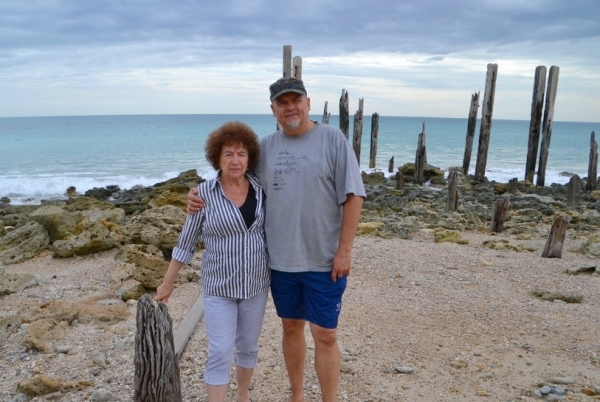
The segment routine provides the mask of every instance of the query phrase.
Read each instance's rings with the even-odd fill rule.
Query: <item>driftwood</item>
[[[567,188],[567,208],[577,208],[579,201],[579,194],[581,190],[581,180],[579,176],[575,174],[570,179]]]
[[[349,139],[349,97],[348,92],[344,89],[342,89],[342,94],[339,103],[339,123],[340,129],[347,139]]]
[[[459,172],[450,172],[448,176],[448,191],[447,206],[447,210],[451,212],[456,211],[458,207],[458,196],[457,187],[459,179]]]
[[[471,96],[471,102],[466,135],[465,148],[462,170],[463,174],[467,176],[469,168],[472,152],[473,141],[477,122],[478,111],[479,105],[479,91]]]
[[[569,216],[566,215],[559,217],[553,222],[553,224],[541,256],[545,258],[562,258],[562,249],[566,235],[566,231],[568,227],[570,220]]]
[[[134,381],[134,402],[178,402],[182,400],[178,358],[175,352],[172,328],[172,320],[165,305],[160,301],[155,308],[152,298],[148,295],[144,295],[138,302],[136,319],[137,331],[135,338],[135,351],[134,362],[135,366]]]
[[[331,113],[328,113],[328,103],[329,102],[325,101],[324,112],[322,120],[323,125],[324,124],[329,124],[330,118]]]
[[[477,159],[475,171],[475,179],[481,181],[485,178],[485,173],[492,121],[493,110],[495,94],[496,81],[498,69],[498,65],[489,63],[487,66],[486,83],[483,102],[482,103],[482,112]]]
[[[536,186],[540,187],[544,186],[545,178],[545,174],[552,131],[553,122],[554,106],[556,97],[559,72],[559,67],[551,65],[548,77],[544,115],[542,139],[540,150],[540,154]]]
[[[525,172],[525,179],[533,183],[533,179],[535,172],[535,168],[538,150],[544,100],[544,91],[546,76],[546,66],[538,66],[535,71],[531,111],[527,156]]]
[[[388,173],[393,173],[394,167],[394,156],[392,156],[389,161],[388,164]]]
[[[353,148],[359,165],[360,167],[361,144],[362,138],[363,120],[364,98],[359,98],[359,106],[357,111],[354,115],[353,124]]]
[[[503,231],[507,213],[509,209],[509,201],[510,203],[509,197],[505,197],[501,200],[497,200],[496,202],[494,211],[490,228],[490,232],[499,233]]]
[[[379,113],[372,113],[371,134],[370,152],[369,159],[369,168],[375,168],[376,164],[377,145],[378,141],[379,117]]]
[[[588,174],[586,186],[586,191],[592,191],[597,189],[597,181],[598,157],[598,145],[595,139],[595,133],[593,130],[591,134],[590,145],[590,153],[588,170]]]
[[[418,143],[415,160],[414,173],[413,177],[415,185],[416,184],[422,185],[424,182],[424,168],[426,161],[425,133],[423,132],[419,134]]]
[[[174,335],[174,347],[177,357],[180,358],[185,348],[197,325],[204,315],[204,309],[202,295],[201,293],[200,295],[192,307],[188,312],[180,325],[177,329]]]
[[[401,190],[405,189],[404,188],[404,177],[402,172],[398,171],[397,173],[396,171],[396,189]]]
[[[292,73],[292,46],[290,45],[284,45],[283,48],[283,68],[282,77],[285,78],[289,78],[293,76]]]
[[[298,79],[302,79],[302,58],[299,56],[295,56],[293,59],[293,76]]]

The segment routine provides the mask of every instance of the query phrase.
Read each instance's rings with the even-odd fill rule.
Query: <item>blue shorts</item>
[[[341,311],[342,297],[346,287],[347,277],[341,277],[334,283],[331,279],[331,272],[306,272],[290,273],[271,270],[271,292],[278,316],[282,318],[305,320],[324,328],[331,329],[337,328],[338,318]]]

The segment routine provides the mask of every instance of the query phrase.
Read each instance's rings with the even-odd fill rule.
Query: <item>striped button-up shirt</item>
[[[177,247],[173,249],[172,257],[178,261],[186,263],[192,261],[199,236],[204,240],[205,248],[201,265],[201,278],[203,290],[206,294],[210,295],[242,299],[246,299],[265,291],[269,288],[270,271],[267,265],[267,255],[264,228],[264,194],[256,177],[245,175],[256,192],[257,205],[254,223],[248,229],[238,207],[226,197],[218,178],[203,183],[198,186],[199,195],[204,201],[204,209],[193,215],[188,215],[180,236]]]

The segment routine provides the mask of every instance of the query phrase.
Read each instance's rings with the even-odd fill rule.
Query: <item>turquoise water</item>
[[[203,148],[206,137],[215,128],[227,121],[238,120],[245,122],[261,137],[274,131],[276,122],[272,115],[137,115],[133,116],[88,116],[64,117],[0,118],[0,197],[7,196],[15,203],[28,203],[63,196],[67,187],[75,186],[80,193],[94,187],[116,184],[123,188],[129,188],[135,185],[151,185],[175,176],[182,171],[196,168],[203,177],[214,177],[214,172],[205,160]],[[395,166],[414,161],[418,136],[425,121],[427,156],[430,164],[443,168],[462,166],[467,119],[404,117],[392,117],[380,116],[377,169],[387,171],[388,161],[394,155]],[[545,183],[566,183],[569,177],[559,176],[560,172],[576,173],[583,177],[587,175],[591,131],[600,132],[600,123],[554,122]],[[523,178],[529,127],[529,121],[493,120],[485,175],[491,180],[506,181],[513,177]],[[361,166],[367,172],[370,144],[371,116],[365,116],[362,139]],[[471,171],[475,169],[479,131],[478,126],[475,136],[471,161]],[[330,124],[338,126],[337,116],[332,116]],[[320,121],[322,116],[314,115],[312,119]]]

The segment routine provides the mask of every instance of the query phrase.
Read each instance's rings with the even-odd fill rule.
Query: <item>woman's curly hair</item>
[[[206,160],[212,165],[215,170],[220,170],[219,164],[221,152],[224,146],[228,146],[240,144],[248,150],[248,169],[251,170],[256,166],[258,159],[260,149],[257,135],[254,132],[248,125],[239,121],[232,121],[224,124],[212,132],[210,134],[206,142],[205,149]]]

